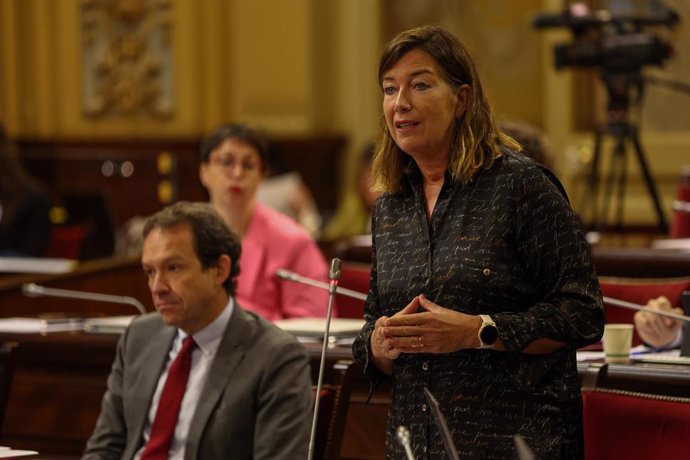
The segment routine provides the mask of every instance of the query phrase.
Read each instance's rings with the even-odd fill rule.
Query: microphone
[[[671,312],[659,310],[629,302],[608,297],[604,296],[603,299],[605,303],[616,306],[634,310],[647,312],[658,315],[668,317],[686,322],[690,322],[690,316],[688,316]]]
[[[140,314],[146,314],[146,309],[135,297],[113,295],[53,288],[41,286],[34,283],[26,283],[22,285],[22,292],[25,296],[32,297],[42,297],[46,296],[95,301],[123,304],[131,305],[136,308]]]
[[[329,296],[322,349],[320,359],[320,363],[317,384],[311,433],[309,444],[308,460],[312,460],[314,453],[316,429],[317,424],[320,399],[325,363],[326,350],[329,340],[329,332],[331,320],[333,304],[338,282],[341,275],[341,260],[335,257],[331,262],[329,273],[330,284],[328,284]]]
[[[516,433],[513,437],[514,442],[518,455],[518,460],[535,460],[535,456],[534,454],[522,436]]]
[[[286,269],[278,269],[275,274],[279,278],[284,280],[306,285],[331,291],[331,284],[305,277],[304,277]],[[366,300],[367,295],[353,290],[335,286],[336,294],[342,295],[360,300]],[[340,272],[340,263],[337,270]],[[338,278],[340,277],[340,273],[338,273]],[[333,260],[339,260],[338,258]]]
[[[331,263],[329,274],[329,281],[330,279],[329,288],[329,294],[334,295],[336,291],[337,285],[341,275],[341,260],[338,258],[334,258]]]
[[[453,460],[459,460],[459,456],[444,416],[441,411],[439,403],[427,387],[425,385],[423,389],[431,411],[440,434],[445,448],[448,459]]]
[[[402,425],[398,427],[396,434],[399,441],[405,450],[406,456],[408,460],[415,460],[411,447],[410,439],[411,437],[409,429]]]

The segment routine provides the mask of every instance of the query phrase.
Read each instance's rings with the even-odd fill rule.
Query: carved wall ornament
[[[84,113],[91,118],[151,117],[162,118],[172,116],[174,109],[173,84],[172,0],[81,0],[82,61],[82,105]]]

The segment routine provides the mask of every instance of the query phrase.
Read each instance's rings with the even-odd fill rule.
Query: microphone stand
[[[104,294],[54,288],[45,287],[32,283],[26,283],[22,285],[22,291],[25,296],[32,297],[41,297],[48,296],[75,299],[94,301],[106,302],[131,305],[136,308],[140,314],[146,314],[146,308],[134,297]]]
[[[690,316],[679,314],[672,312],[654,309],[649,307],[640,305],[633,303],[604,296],[603,299],[605,303],[616,306],[633,310],[640,311],[648,312],[654,314],[668,317],[686,322],[690,322]]]
[[[314,408],[310,439],[309,443],[308,460],[312,460],[314,453],[314,446],[320,399],[325,362],[326,351],[329,339],[329,333],[333,304],[338,282],[341,275],[341,260],[335,257],[331,262],[329,273],[329,297],[322,349],[321,353]]]

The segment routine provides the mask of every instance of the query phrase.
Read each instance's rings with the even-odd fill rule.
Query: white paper
[[[286,331],[299,336],[322,337],[325,329],[326,318],[291,318],[273,322],[276,326]],[[329,335],[334,336],[352,336],[357,335],[365,323],[363,319],[339,318],[332,318],[329,330]]]
[[[15,450],[8,447],[0,446],[0,458],[11,458],[15,457],[33,455],[37,455],[38,453],[37,451],[23,450]]]
[[[657,249],[679,250],[684,251],[690,251],[690,238],[677,238],[675,239],[661,239],[652,241],[652,248]]]
[[[129,325],[135,317],[137,315],[128,315],[124,316],[115,316],[107,317],[89,318],[84,321],[84,329],[86,332],[97,333],[122,333]]]
[[[4,318],[0,319],[0,332],[9,333],[40,333],[83,330],[83,320],[80,318],[48,319],[25,317],[12,317],[10,318]]]
[[[21,273],[44,274],[58,274],[70,272],[78,265],[78,261],[68,259],[46,258],[16,257],[0,257],[0,273]]]

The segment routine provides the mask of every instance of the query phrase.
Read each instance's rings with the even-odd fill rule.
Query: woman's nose
[[[410,104],[407,91],[402,88],[398,93],[395,102],[395,107],[394,107],[397,112],[402,112],[406,111],[410,109]]]

